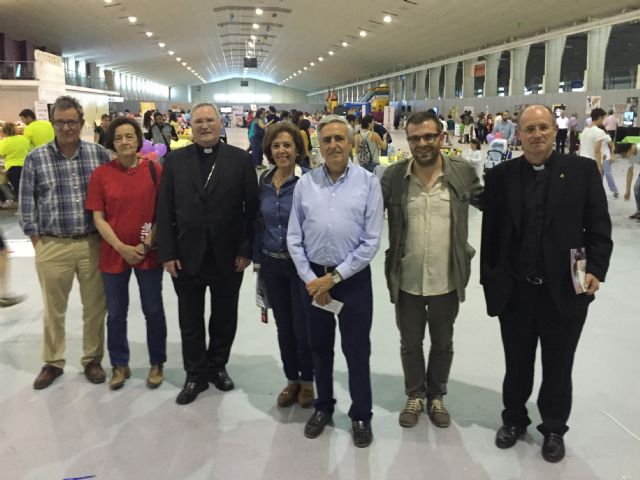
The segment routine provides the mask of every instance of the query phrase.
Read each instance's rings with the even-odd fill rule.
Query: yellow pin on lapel
[[[560,176],[560,178],[564,178],[564,173],[561,173]]]

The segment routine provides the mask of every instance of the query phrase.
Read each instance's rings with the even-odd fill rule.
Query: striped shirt
[[[84,210],[88,185],[92,172],[99,166],[110,161],[109,155],[103,147],[97,144],[81,141],[77,152],[70,158],[63,155],[54,141],[32,151],[26,158],[21,179],[19,208],[18,212],[22,229],[27,236],[44,235],[75,235],[91,233],[96,231],[90,211]]]

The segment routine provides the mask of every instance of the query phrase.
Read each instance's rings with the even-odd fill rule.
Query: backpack
[[[376,166],[376,164],[368,142],[365,137],[361,133],[361,140],[360,149],[358,153],[358,158],[360,165],[368,171],[373,172]]]

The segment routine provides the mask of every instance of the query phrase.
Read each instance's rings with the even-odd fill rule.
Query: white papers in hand
[[[334,314],[334,315],[338,315],[343,307],[344,303],[333,299],[326,305],[322,305],[318,304],[315,300],[312,301],[312,305],[319,308],[330,312]]]

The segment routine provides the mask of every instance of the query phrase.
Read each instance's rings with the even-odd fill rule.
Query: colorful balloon
[[[142,153],[149,153],[153,151],[153,145],[151,141],[147,139],[144,139],[142,147],[140,151]]]
[[[495,135],[490,133],[486,137],[486,139],[489,144],[492,143],[495,138]]]
[[[156,153],[157,153],[158,157],[163,157],[167,152],[167,147],[166,145],[162,143],[157,143],[159,144],[155,144],[153,148]]]

